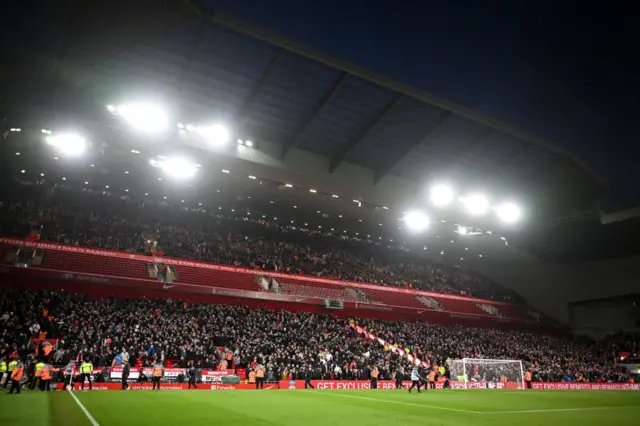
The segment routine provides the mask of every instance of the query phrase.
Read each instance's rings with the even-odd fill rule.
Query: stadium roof
[[[231,167],[241,175],[254,175],[279,184],[292,181],[301,188],[316,188],[326,194],[340,194],[342,199],[356,199],[376,209],[391,206],[397,212],[410,206],[427,184],[437,179],[452,182],[462,190],[489,190],[495,195],[523,199],[530,209],[546,217],[589,205],[606,186],[585,164],[558,146],[425,92],[320,53],[222,13],[203,8],[199,2],[183,0],[163,3],[147,0],[132,3],[118,0],[99,6],[72,1],[30,10],[24,2],[14,2],[15,15],[23,18],[3,36],[6,45],[4,57],[13,65],[4,70],[2,80],[5,113],[19,125],[52,128],[74,125],[92,133],[102,152],[114,153],[108,167],[104,164],[100,173],[147,165],[130,154],[133,149],[159,156],[178,149],[198,159],[203,168],[199,187],[212,189],[216,171]],[[176,121],[199,124],[219,121],[232,128],[235,137],[255,143],[253,149],[214,150],[188,134],[177,134],[182,144],[178,147],[175,137],[141,140],[125,133],[109,116],[104,106],[138,96],[151,98],[167,105]]]

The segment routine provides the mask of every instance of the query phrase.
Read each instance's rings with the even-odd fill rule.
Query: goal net
[[[450,366],[450,375],[451,381],[459,387],[466,388],[486,388],[490,389],[503,388],[507,387],[520,389],[524,389],[524,372],[521,360],[506,360],[486,359],[464,358],[465,359],[452,360]]]

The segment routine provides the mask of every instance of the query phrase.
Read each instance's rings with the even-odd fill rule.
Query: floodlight
[[[158,134],[166,131],[169,123],[167,114],[160,106],[149,103],[139,102],[133,102],[124,104],[115,108],[115,112],[131,125],[135,129],[141,132],[151,134]]]
[[[403,220],[408,227],[412,230],[418,232],[422,231],[428,227],[429,221],[426,215],[419,211],[413,211],[407,213],[403,218]]]
[[[229,140],[230,135],[229,130],[225,127],[219,124],[215,124],[210,126],[197,127],[196,131],[208,142],[215,145],[221,145],[226,144]]]
[[[71,156],[78,156],[82,154],[86,148],[86,139],[79,135],[74,133],[59,133],[61,134],[51,135],[46,138],[47,143],[53,146],[62,153]]]
[[[515,203],[507,202],[502,204],[495,209],[498,216],[502,221],[508,223],[512,223],[516,222],[521,219],[522,214],[521,209]]]
[[[160,165],[164,172],[173,177],[179,179],[187,179],[193,177],[197,172],[197,168],[187,160],[180,158],[174,158],[163,161]]]
[[[248,141],[245,141],[246,146],[249,147],[253,147],[253,142],[250,140],[246,140]]]
[[[454,198],[454,194],[453,190],[449,187],[443,184],[439,184],[434,186],[430,189],[429,196],[431,202],[435,205],[439,207],[444,207],[448,205],[452,202]]]
[[[157,159],[151,159],[149,163],[151,166],[159,168],[172,177],[178,179],[187,179],[192,177],[197,173],[198,167],[187,160],[182,158],[174,158],[168,159],[158,157]],[[163,180],[159,176],[157,180]]]
[[[481,215],[486,213],[489,208],[489,203],[488,199],[484,196],[480,194],[473,194],[468,196],[461,199],[462,203],[464,204],[470,214],[475,215]]]

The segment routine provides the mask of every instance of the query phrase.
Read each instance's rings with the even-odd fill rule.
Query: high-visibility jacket
[[[263,368],[258,368],[256,371],[256,377],[259,378],[264,378],[264,374],[265,372]]]
[[[8,371],[9,373],[13,372],[15,368],[18,364],[18,361],[12,360],[8,365]]]
[[[42,372],[42,380],[43,380],[47,381],[52,379],[53,369],[50,364],[46,364],[43,369]]]
[[[527,371],[524,375],[524,380],[526,381],[530,381],[532,380],[532,376],[531,372],[529,372]]]
[[[5,361],[0,361],[0,374],[5,373],[7,370],[7,365]]]
[[[22,363],[18,363],[13,371],[11,375],[11,379],[17,381],[21,381],[23,376],[24,371],[24,367]]]
[[[431,381],[435,381],[435,379],[436,373],[432,371],[428,375],[428,380]]]
[[[35,377],[41,377],[42,373],[42,371],[45,365],[43,362],[40,362],[36,364],[35,369]]]
[[[256,373],[252,371],[249,374],[249,383],[255,383]]]
[[[155,377],[162,377],[164,372],[164,368],[159,364],[155,364],[152,370],[152,376]]]
[[[91,362],[83,362],[80,367],[80,372],[83,374],[92,374],[93,372],[93,366]]]
[[[53,349],[53,346],[51,345],[46,345],[43,347],[43,351],[45,356],[49,356],[49,355]]]
[[[371,375],[371,377],[375,379],[377,379],[378,378],[379,372],[377,367],[376,367],[372,370]]]

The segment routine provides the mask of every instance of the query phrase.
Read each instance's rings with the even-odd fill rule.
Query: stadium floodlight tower
[[[503,388],[515,383],[517,389],[524,389],[524,372],[521,360],[513,360],[464,358],[451,361],[450,368],[451,381],[464,388],[495,389]]]
[[[429,198],[431,202],[435,205],[439,207],[445,207],[451,204],[455,197],[453,190],[447,185],[441,184],[437,184],[430,188],[429,194]]]
[[[66,132],[61,133],[49,134],[46,138],[46,142],[64,155],[72,157],[78,157],[82,155],[86,149],[87,145],[86,139],[82,136],[76,133]]]
[[[107,109],[112,113],[119,116],[137,131],[150,135],[156,135],[166,132],[169,126],[169,119],[167,114],[163,108],[156,104],[145,102],[129,102],[118,106],[108,105]]]
[[[520,220],[522,216],[522,212],[519,206],[514,203],[510,202],[506,202],[496,207],[495,211],[498,217],[504,222],[508,224],[516,223]]]
[[[159,158],[150,160],[151,166],[162,169],[164,173],[177,180],[187,180],[194,177],[199,169],[199,165],[192,163],[186,159],[178,157],[176,158],[167,158]]]
[[[214,124],[212,125],[204,126],[200,126],[195,129],[196,132],[200,134],[202,138],[210,144],[214,146],[220,146],[224,145],[228,143],[230,139],[230,133],[228,129],[224,126],[220,124]]]
[[[403,218],[403,220],[409,229],[415,232],[421,232],[425,230],[429,225],[429,221],[427,217],[423,212],[419,211],[411,211],[406,214]]]

